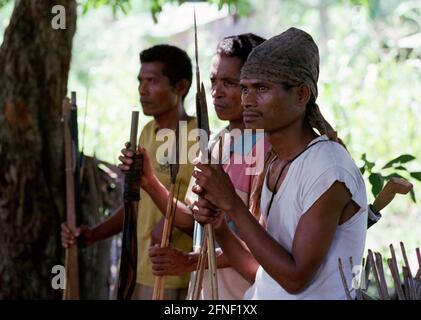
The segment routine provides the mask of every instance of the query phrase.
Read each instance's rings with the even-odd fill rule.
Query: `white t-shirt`
[[[229,148],[229,152],[224,153],[227,157],[223,159],[224,167],[224,171],[229,175],[237,194],[248,207],[253,181],[258,176],[249,174],[254,171],[249,169],[254,167],[251,160],[253,157],[256,162],[256,174],[263,168],[266,152],[268,152],[269,146],[267,139],[263,134],[254,134],[237,132],[231,131],[231,135],[235,138],[233,143],[229,144],[227,139],[223,140],[227,143],[224,150]],[[218,294],[219,300],[237,300],[242,299],[246,290],[250,287],[250,283],[244,278],[232,267],[217,268]],[[206,268],[203,278],[201,299],[208,300],[212,299],[210,279],[208,270]],[[200,253],[203,232],[203,228],[196,222],[195,225],[193,239],[193,250]],[[198,197],[191,190],[195,182],[195,178],[192,178],[187,192],[185,201],[188,205],[192,204]],[[216,159],[220,148],[214,146],[217,144],[219,133],[210,140],[210,146],[213,151],[213,155]],[[192,272],[188,297],[191,299],[192,285],[196,276],[196,272]],[[228,226],[238,235],[237,229],[231,220]],[[235,163],[235,156],[240,156],[241,163]],[[219,246],[216,242],[214,247],[219,248]],[[262,168],[259,169],[258,163],[260,163]]]
[[[265,225],[268,232],[282,247],[291,252],[296,229],[300,219],[319,198],[337,181],[343,182],[349,190],[353,200],[361,209],[344,224],[338,226],[329,250],[317,273],[304,290],[297,294],[290,294],[285,290],[260,266],[257,271],[254,284],[245,293],[244,299],[346,299],[345,293],[339,271],[338,258],[342,259],[348,287],[352,288],[352,274],[348,258],[352,256],[354,265],[361,264],[365,243],[367,223],[367,203],[365,185],[361,173],[348,153],[340,144],[328,140],[327,136],[321,136],[312,141],[310,145],[320,140],[326,140],[311,147],[291,163],[285,178],[274,198],[269,217],[266,217],[268,204],[272,193],[267,187],[266,178],[264,184],[261,199],[261,207]]]

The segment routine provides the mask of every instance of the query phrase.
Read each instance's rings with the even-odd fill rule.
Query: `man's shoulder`
[[[189,130],[196,129],[198,127],[197,122],[197,118],[193,116],[189,116],[188,120],[187,121],[187,126]]]
[[[311,147],[305,153],[299,162],[299,170],[303,176],[317,176],[329,170],[337,170],[341,171],[345,170],[355,178],[359,175],[359,171],[354,161],[349,153],[343,146],[336,142],[328,140],[324,140]]]
[[[145,132],[153,131],[154,128],[158,126],[157,125],[155,119],[152,119],[146,123],[143,127],[142,129],[142,133]]]

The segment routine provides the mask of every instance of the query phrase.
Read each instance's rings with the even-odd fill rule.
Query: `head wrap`
[[[332,140],[339,142],[345,147],[343,143],[338,137],[336,132],[323,116],[316,102],[318,94],[317,82],[319,75],[319,65],[320,61],[318,48],[312,37],[304,31],[293,27],[282,33],[267,40],[255,48],[250,54],[241,71],[241,79],[259,79],[293,87],[302,84],[306,84],[310,89],[312,95],[308,103],[306,113],[307,120],[310,126],[318,130],[320,134],[325,134]]]
[[[257,47],[252,51],[242,69],[241,76],[242,79],[259,79],[294,86],[304,83],[308,85],[315,99],[318,95],[317,84],[319,73],[319,53],[317,45],[309,34],[297,28],[291,28],[286,31],[269,39]]]

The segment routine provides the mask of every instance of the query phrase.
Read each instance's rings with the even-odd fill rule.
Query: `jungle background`
[[[364,164],[361,158],[365,154],[372,172],[385,176],[397,171],[414,184],[414,194],[398,197],[384,211],[382,220],[368,231],[366,247],[388,256],[389,244],[405,243],[411,265],[416,266],[415,248],[421,246],[421,193],[420,188],[421,128],[419,124],[421,109],[421,3],[417,1],[377,0],[233,0],[185,1],[158,0],[142,1],[116,0],[46,1],[30,0],[14,1],[0,0],[0,173],[0,299],[52,299],[60,297],[60,292],[51,289],[51,266],[62,263],[62,252],[59,242],[59,226],[65,215],[62,151],[61,100],[72,91],[77,91],[79,111],[79,137],[85,155],[104,161],[111,167],[116,164],[120,150],[129,135],[130,110],[140,107],[137,86],[140,51],[155,44],[168,43],[182,47],[194,58],[193,6],[196,10],[198,25],[200,68],[208,93],[210,85],[208,78],[211,59],[218,41],[224,36],[246,32],[253,32],[264,37],[271,37],[294,25],[310,33],[319,45],[321,60],[319,87],[319,104],[328,121],[333,124],[359,166]],[[100,288],[85,293],[86,298],[109,298],[116,271],[116,241],[96,246],[94,250],[102,253],[102,261],[108,261],[101,270],[91,270],[96,258],[86,263],[86,283],[92,288],[92,280],[99,271],[102,275]],[[55,3],[66,6],[67,30],[52,30],[50,24],[53,15],[50,10]],[[113,204],[104,204],[92,210],[99,214],[84,221],[91,224],[98,223],[112,212]],[[403,154],[413,155],[404,164],[406,171],[396,165],[392,168],[381,169],[387,162]],[[373,201],[372,183],[379,185],[383,182],[380,175],[370,178],[365,172],[368,200]],[[214,131],[223,126],[214,113],[208,96],[211,127]],[[188,112],[194,116],[194,90],[190,90],[186,103]],[[120,190],[111,182],[114,199]],[[141,126],[151,119],[141,116]],[[90,252],[91,258],[99,254]]]

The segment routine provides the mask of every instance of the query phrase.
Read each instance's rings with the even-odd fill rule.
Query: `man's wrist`
[[[188,252],[190,253],[186,253],[186,257],[187,265],[188,270],[191,272],[196,270],[199,257],[199,253],[195,252]]]
[[[233,219],[238,215],[240,214],[243,209],[245,209],[248,211],[244,203],[238,195],[236,195],[236,196],[232,198],[232,200],[227,208],[226,213]]]
[[[370,220],[373,221],[378,221],[381,217],[382,216],[380,212],[375,209],[371,203],[369,206],[368,215]]]

